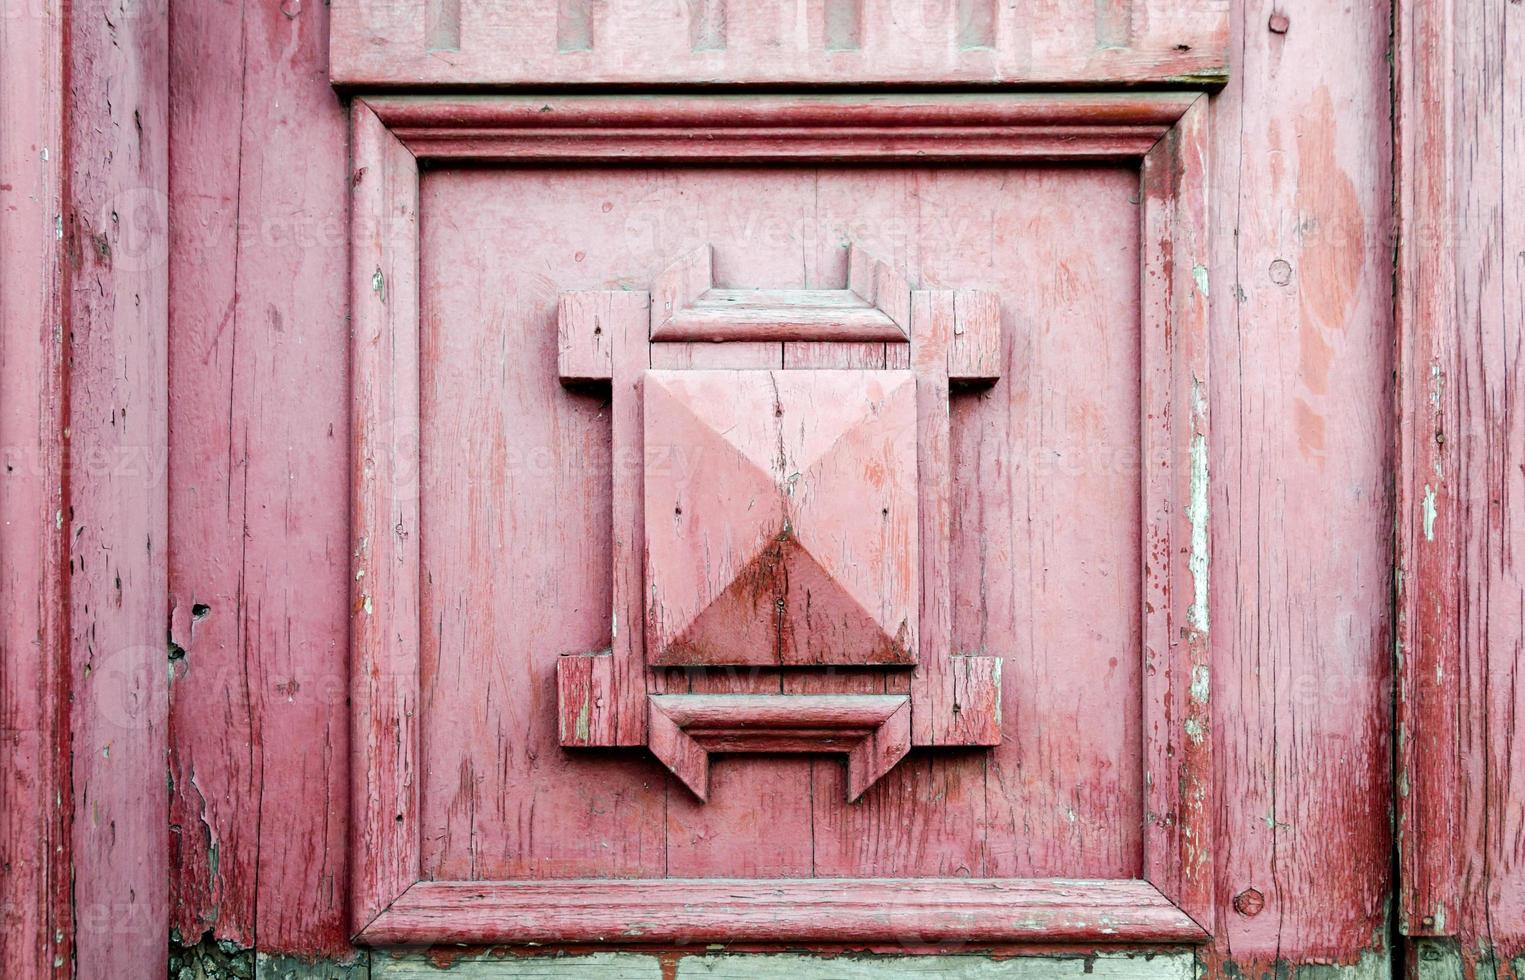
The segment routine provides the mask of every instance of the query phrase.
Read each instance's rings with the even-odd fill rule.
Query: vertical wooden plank
[[[354,179],[351,210],[352,436],[351,480],[353,553],[350,697],[352,725],[351,928],[358,932],[419,878],[418,720],[420,618],[419,419],[418,170],[413,156],[390,134],[362,100],[352,110]]]
[[[1464,189],[1459,183],[1458,132],[1467,99],[1458,89],[1456,72],[1481,54],[1458,49],[1458,33],[1467,30],[1455,3],[1401,3],[1395,7],[1395,172],[1398,230],[1396,332],[1397,367],[1396,596],[1398,796],[1396,820],[1400,859],[1400,917],[1406,935],[1448,935],[1464,926],[1460,867],[1476,852],[1474,836],[1455,847],[1466,794],[1457,792],[1466,765],[1458,739],[1463,725],[1462,569],[1464,561],[1461,522],[1465,515],[1455,445],[1469,434],[1462,417],[1460,349],[1481,311],[1466,312],[1457,299],[1459,264],[1453,249],[1467,232],[1456,225]]]
[[[1213,258],[1205,274],[1211,296],[1211,513],[1214,755],[1219,784],[1216,843],[1218,936],[1211,955],[1213,975],[1258,975],[1295,964],[1352,961],[1383,944],[1390,901],[1391,699],[1391,372],[1390,112],[1387,54],[1389,19],[1387,6],[1278,5],[1236,1],[1232,49],[1241,53],[1227,88],[1212,101]]]
[[[916,376],[918,416],[918,476],[920,507],[920,550],[922,598],[919,619],[921,644],[912,682],[912,728],[914,745],[938,745],[947,741],[954,722],[951,699],[952,582],[950,572],[951,521],[951,491],[949,396],[946,355],[952,335],[955,297],[951,290],[917,290],[911,294],[911,362]]]
[[[325,4],[194,3],[171,2],[171,113],[170,386],[170,735],[172,924],[187,942],[204,934],[273,955],[347,955],[348,667],[349,575],[348,209],[351,178],[348,113],[323,76],[329,11]]]
[[[62,210],[65,21],[58,8],[38,8],[26,16],[0,17],[0,174],[0,281],[0,492],[0,867],[0,960],[15,977],[72,977],[75,924],[72,913],[70,824],[74,809],[69,787],[71,741],[69,727],[70,649],[65,641],[67,576],[64,513],[65,358],[61,282],[64,252],[56,234]]]
[[[103,6],[84,5],[68,16],[68,100],[64,128],[65,196],[60,233],[69,258],[65,299],[69,380],[67,500],[61,516],[68,533],[73,796],[72,853],[75,975],[80,978],[163,977],[167,952],[167,796],[164,785],[167,695],[164,643],[166,608],[167,500],[163,462],[167,448],[166,379],[168,92],[166,7],[154,4],[114,18]]]
[[[1525,187],[1512,162],[1525,147],[1525,59],[1517,39],[1525,21],[1513,5],[1401,4],[1397,7],[1398,349],[1398,453],[1399,831],[1402,927],[1410,935],[1457,936],[1460,967],[1470,976],[1525,953],[1525,819],[1518,804],[1525,775],[1525,729],[1515,722],[1525,705],[1518,679],[1525,662],[1525,569],[1519,554],[1525,535],[1525,417],[1517,393],[1525,379],[1525,233]]]
[[[1208,181],[1207,102],[1202,96],[1145,159],[1142,166],[1141,377],[1143,487],[1140,553],[1143,566],[1142,607],[1144,699],[1145,877],[1209,931],[1212,923],[1213,854],[1209,634],[1208,286],[1206,282]]]

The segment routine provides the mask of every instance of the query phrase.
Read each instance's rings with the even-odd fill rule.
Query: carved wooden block
[[[647,658],[651,664],[853,665],[910,664],[916,659],[919,584],[915,385],[909,372],[837,371],[651,371],[645,383]]]
[[[910,701],[906,695],[655,695],[651,696],[650,749],[702,801],[708,796],[708,758],[711,753],[838,753],[847,755],[846,798],[853,802],[901,760],[910,749]]]

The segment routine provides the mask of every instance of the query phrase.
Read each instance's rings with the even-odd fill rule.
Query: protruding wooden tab
[[[608,325],[612,316],[618,315],[617,310],[626,311],[638,301],[644,311],[645,295],[619,291],[580,291],[560,294],[558,310],[558,371],[563,384],[606,382],[612,378],[613,364],[613,335]]]
[[[910,748],[910,705],[905,695],[652,695],[649,726],[651,751],[702,801],[708,798],[708,760],[711,753],[832,753],[848,755],[847,799],[854,802],[907,754]]]
[[[956,384],[973,385],[990,385],[999,379],[1003,364],[1003,351],[999,296],[991,292],[966,290],[956,292],[954,298],[955,319],[948,357],[949,381]]]
[[[952,712],[956,719],[953,738],[944,744],[979,746],[993,746],[1001,743],[1001,694],[1002,658],[983,656],[955,656],[950,659],[949,681],[952,691]]]
[[[558,736],[561,745],[569,747],[606,746],[616,744],[613,705],[613,659],[608,650],[597,653],[566,655],[558,659],[556,668],[559,708]]]

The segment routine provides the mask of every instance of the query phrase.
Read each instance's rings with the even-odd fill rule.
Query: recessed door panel
[[[1140,872],[1142,806],[1140,678],[1139,207],[1136,169],[1027,166],[965,169],[444,169],[421,178],[423,693],[423,866],[439,879],[703,875],[968,875],[1136,877]],[[557,745],[556,660],[609,644],[611,487],[616,469],[650,461],[613,448],[608,390],[557,384],[557,297],[566,291],[647,287],[675,258],[709,243],[716,286],[730,289],[843,290],[849,278],[847,243],[860,244],[922,286],[983,289],[999,295],[1004,340],[999,384],[952,397],[951,606],[954,649],[1003,655],[1002,744],[988,750],[915,750],[855,803],[846,802],[847,764],[830,756],[717,755],[702,804],[651,758],[619,750],[565,751]],[[894,671],[792,668],[765,655],[756,661],[662,674],[672,693],[893,694],[907,682]],[[808,341],[772,341],[758,363],[780,369],[809,358]],[[877,371],[895,368],[883,342],[857,359]],[[727,345],[695,342],[706,355]]]

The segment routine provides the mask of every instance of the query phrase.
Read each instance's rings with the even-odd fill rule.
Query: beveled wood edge
[[[1184,903],[1193,908],[1189,914],[1167,897],[1167,892],[1180,894],[1181,881],[1161,883],[1162,888],[1141,880],[1185,921],[1191,923],[1190,938],[1155,940],[1133,936],[1126,930],[1114,931],[1110,936],[1077,941],[1108,942],[1129,942],[1165,941],[1196,942],[1210,938],[1214,920],[1210,889],[1212,868],[1210,836],[1198,834],[1203,829],[1210,830],[1211,802],[1210,771],[1197,808],[1197,817],[1191,821],[1192,841],[1185,841],[1175,859],[1182,863],[1175,873],[1189,882]],[[417,160],[430,158],[416,145],[410,146],[404,135],[393,128],[405,106],[416,112],[422,106],[425,117],[434,111],[427,104],[454,104],[439,97],[393,97],[355,100],[352,107],[353,159],[353,182],[357,187],[363,180],[367,163],[386,153],[395,153],[399,147],[415,158],[409,169],[413,182],[413,194],[417,194]],[[435,887],[450,887],[450,883],[417,883],[405,887],[378,913],[376,901],[384,892],[379,881],[373,881],[370,888],[361,888],[361,882],[370,861],[357,861],[352,871],[351,920],[356,942],[378,943],[387,942],[386,936],[396,934],[399,926],[406,927],[409,915],[415,915],[403,901],[419,887],[425,888],[416,898],[430,897]],[[1192,124],[1183,143],[1191,153],[1206,152],[1206,94],[1199,92],[1165,93],[1138,92],[1117,97],[1143,113],[1150,102],[1155,113],[1168,113],[1172,123],[1141,153],[1113,151],[1110,157],[1144,159],[1145,155],[1155,151],[1160,140],[1179,130],[1177,124],[1193,109]],[[411,854],[414,873],[418,873],[418,828],[415,813],[412,821],[401,818],[378,828],[357,816],[351,829],[352,854],[368,854],[370,850],[361,846],[361,836],[372,834],[382,837],[405,855]],[[353,534],[358,539],[370,525],[361,520],[361,494],[380,492],[378,487],[363,488],[359,481],[361,462],[357,453],[350,491],[355,522]],[[352,748],[352,804],[359,779],[372,767],[367,744],[357,738]],[[1194,203],[1185,217],[1185,228],[1206,239],[1206,213]],[[357,630],[351,641],[351,654],[356,676],[363,676],[358,669],[368,664],[374,654],[362,648],[361,638]],[[365,283],[357,270],[362,262],[358,252],[351,252],[351,302],[363,297]],[[1146,876],[1153,877],[1150,871],[1163,871],[1159,864],[1164,855],[1158,845],[1146,839],[1145,850]],[[1178,188],[1182,174],[1180,142],[1154,154],[1169,153]],[[1025,100],[1038,103],[1065,99],[1064,94],[1045,94],[1026,96],[996,96],[992,98]],[[352,727],[358,735],[364,721],[358,699],[352,710]],[[356,585],[355,608],[357,618],[364,604],[364,589]],[[410,739],[402,748],[405,755],[415,756],[404,761],[416,764],[416,747]],[[358,396],[352,395],[352,409],[358,426],[363,412]],[[1183,263],[1173,271],[1175,280],[1195,273]],[[1042,159],[1042,154],[1014,152],[1008,159]],[[1170,209],[1173,231],[1180,227],[1180,218],[1173,203]],[[1210,747],[1200,749],[1194,754],[1206,757],[1210,766]],[[470,101],[501,102],[503,97],[483,97]],[[1193,172],[1200,172],[1206,161],[1198,160],[1192,163]],[[388,132],[377,136],[375,121],[379,121]],[[419,937],[418,942],[449,941],[441,938]],[[358,349],[356,334],[352,334],[352,359]],[[768,97],[737,96],[724,98],[754,100]],[[1055,938],[1051,932],[1026,938]],[[468,155],[450,154],[453,159],[474,159]],[[1197,197],[1205,196],[1205,183],[1197,191]],[[856,885],[868,879],[843,879]],[[412,796],[416,807],[416,783],[412,783]],[[1200,769],[1200,759],[1190,766],[1194,771]],[[1205,350],[1198,353],[1205,369]],[[1211,720],[1204,704],[1201,714]],[[887,155],[878,159],[893,160],[899,157]],[[808,153],[794,159],[811,159]],[[352,439],[361,438],[358,427]],[[1205,629],[1201,649],[1205,652]],[[357,688],[352,681],[352,697]],[[811,97],[801,96],[789,99],[807,99]],[[1201,379],[1205,389],[1205,370]],[[548,161],[562,158],[544,157]],[[817,159],[834,159],[830,157],[813,157]],[[1202,422],[1205,427],[1205,405]]]
[[[1024,92],[905,95],[724,95],[370,96],[360,100],[421,160],[508,162],[714,161],[739,162],[798,160],[876,163],[1142,158],[1204,94],[1197,91],[1140,90],[1111,93]]]
[[[349,488],[351,523],[350,710],[350,853],[364,857],[351,863],[348,876],[351,919],[357,931],[420,875],[417,765],[419,730],[415,720],[418,691],[418,473],[416,453],[419,418],[418,162],[364,103],[355,103],[351,113],[352,150],[349,289],[351,442]],[[414,637],[414,642],[396,642],[394,637]]]
[[[1141,272],[1140,316],[1145,338],[1141,368],[1142,531],[1143,713],[1146,734],[1142,761],[1145,777],[1144,876],[1210,932],[1215,919],[1211,682],[1209,655],[1210,487],[1208,467],[1209,383],[1209,298],[1208,101],[1202,95],[1143,161],[1140,174]]]
[[[804,753],[847,755],[846,801],[854,802],[910,753],[910,695],[838,694],[649,694],[649,751],[703,803],[708,799],[709,756],[722,753]]]
[[[421,881],[408,888],[352,938],[356,944],[370,946],[534,944],[551,946],[596,943],[619,945],[708,943],[904,943],[915,946],[945,942],[1120,944],[1202,944],[1212,937],[1147,880],[909,878],[903,879],[650,879],[578,879],[499,882]]]

